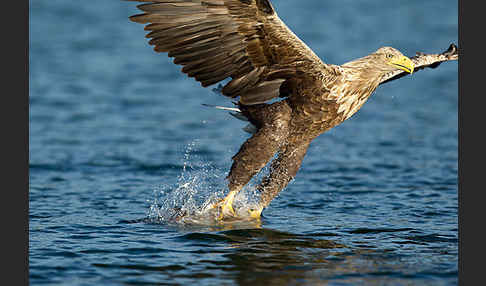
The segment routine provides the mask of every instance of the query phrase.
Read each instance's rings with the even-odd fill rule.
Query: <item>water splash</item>
[[[226,176],[227,170],[222,170],[214,166],[210,161],[203,158],[195,153],[199,140],[194,140],[186,146],[182,171],[178,177],[176,183],[171,185],[162,185],[154,190],[154,197],[148,212],[148,217],[149,221],[157,223],[169,223],[200,224],[209,225],[218,222],[219,211],[211,206],[224,198],[228,192]],[[248,211],[253,208],[258,208],[258,194],[254,183],[250,182],[236,195],[233,206],[237,214],[237,219],[241,220],[250,219]]]

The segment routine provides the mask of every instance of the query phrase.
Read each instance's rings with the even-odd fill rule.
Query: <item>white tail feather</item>
[[[214,105],[206,104],[201,104],[204,106],[210,107],[222,110],[230,111],[229,114],[238,119],[244,121],[249,121],[247,117],[243,115],[240,109],[239,108],[231,107],[227,107]],[[242,128],[245,132],[252,134],[256,133],[259,130],[253,124],[249,123],[249,124]]]
[[[233,111],[241,113],[241,110],[239,108],[229,107],[220,106],[207,104],[202,104],[203,106],[212,107],[218,109],[230,111]]]

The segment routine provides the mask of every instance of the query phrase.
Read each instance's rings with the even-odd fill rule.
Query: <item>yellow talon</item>
[[[230,191],[226,197],[218,202],[213,204],[209,209],[216,209],[218,212],[218,220],[223,220],[231,218],[235,218],[239,216],[238,215],[233,207],[233,203],[236,195],[239,192],[234,190],[235,191]],[[263,207],[259,207],[248,209],[248,217],[255,219],[260,219]],[[243,217],[247,217],[244,214]]]
[[[229,215],[234,217],[236,214],[231,204],[230,204],[227,203],[222,206],[221,207],[221,211],[219,217],[220,220],[222,220]]]
[[[235,196],[237,192],[235,191],[231,191],[222,201],[218,203],[215,207],[220,207],[220,211],[219,220],[223,220],[224,218],[228,216],[234,217],[237,215],[236,214],[232,206],[234,199]]]
[[[263,208],[251,208],[253,209],[249,209],[248,212],[250,217],[256,219],[260,219],[261,213],[263,210]]]

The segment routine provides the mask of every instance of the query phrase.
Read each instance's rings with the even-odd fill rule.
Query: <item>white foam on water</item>
[[[154,197],[148,213],[148,219],[153,222],[211,225],[222,223],[218,219],[220,210],[210,207],[225,197],[228,192],[227,185],[226,174],[227,170],[222,170],[215,167],[209,162],[204,160],[193,154],[198,141],[196,139],[186,147],[182,172],[178,177],[176,183],[171,185],[162,185],[158,188],[154,190]],[[250,181],[235,197],[233,207],[237,215],[233,221],[240,220],[248,220],[252,219],[249,215],[249,209],[258,208],[258,194],[254,184]]]

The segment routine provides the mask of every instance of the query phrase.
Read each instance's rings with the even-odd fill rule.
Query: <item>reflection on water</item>
[[[208,226],[180,224],[170,226],[178,232],[186,232],[171,239],[183,244],[186,254],[193,255],[193,259],[183,264],[157,265],[164,261],[154,255],[154,264],[117,264],[95,263],[94,266],[102,268],[133,270],[125,273],[134,276],[137,271],[146,272],[158,272],[175,284],[181,283],[187,279],[200,279],[204,281],[232,281],[239,285],[341,285],[338,283],[359,283],[365,276],[369,285],[383,285],[387,282],[397,285],[409,285],[410,277],[403,270],[403,264],[397,263],[400,259],[400,255],[392,250],[380,250],[373,247],[364,245],[360,247],[346,245],[336,240],[323,238],[335,236],[331,233],[295,234],[261,227],[259,222],[247,222],[227,223],[223,225]],[[125,223],[144,223],[155,224],[149,218]],[[382,232],[395,232],[406,231],[406,229],[386,230]],[[369,230],[368,234],[381,232],[380,230]],[[420,275],[413,278],[420,284]],[[444,275],[454,275],[454,273],[444,273]]]
[[[115,268],[128,270],[151,271],[162,272],[176,282],[180,279],[187,278],[208,278],[218,276],[219,279],[231,279],[239,285],[286,285],[290,282],[299,279],[311,281],[315,271],[320,269],[328,271],[338,270],[341,263],[358,258],[360,253],[370,252],[370,250],[354,251],[342,244],[326,239],[317,239],[310,236],[294,234],[270,229],[262,228],[259,222],[238,222],[238,223],[213,226],[195,226],[181,225],[177,226],[179,232],[187,232],[187,234],[179,236],[173,239],[184,244],[186,248],[198,247],[193,253],[199,255],[204,254],[205,259],[195,260],[184,265],[171,265],[165,266],[130,264],[117,264],[95,263],[94,266],[102,268]],[[194,267],[196,263],[200,266],[198,272],[186,271],[188,269]]]
[[[232,252],[224,255],[225,261],[207,261],[215,265],[220,265],[224,267],[224,271],[235,277],[235,281],[240,285],[251,285],[256,283],[270,285],[287,285],[292,281],[298,281],[307,277],[308,274],[318,268],[325,268],[333,258],[341,256],[347,249],[344,245],[329,240],[317,239],[295,234],[268,229],[259,229],[233,230],[220,232],[219,235],[223,236],[233,241],[227,246],[233,248]]]

